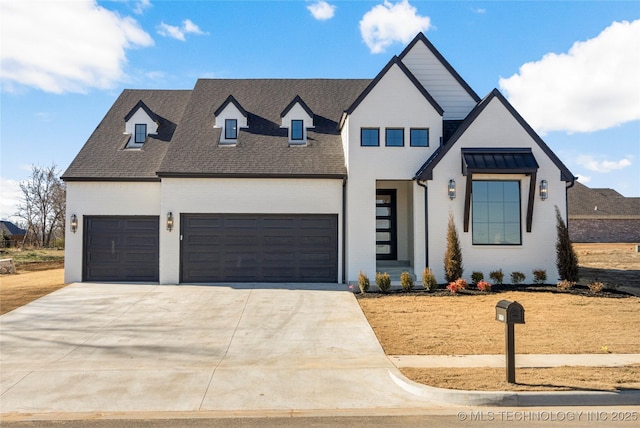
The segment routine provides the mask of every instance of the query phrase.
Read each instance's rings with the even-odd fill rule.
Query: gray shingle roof
[[[195,86],[180,125],[158,172],[158,176],[281,176],[311,177],[346,176],[346,169],[341,139],[338,126],[341,115],[366,87],[371,80],[349,79],[199,79]],[[248,128],[239,130],[236,146],[220,146],[219,142],[221,130],[213,127],[215,121],[214,110],[224,102],[229,95],[233,96],[248,114]],[[289,146],[287,129],[281,127],[281,113],[296,96],[300,97],[314,114],[314,128],[308,130],[306,146]]]
[[[640,218],[640,198],[628,198],[623,196],[619,193],[612,189],[590,188],[576,181],[574,186],[568,190],[568,209],[570,218]]]
[[[124,90],[62,176],[63,180],[158,180],[156,173],[179,124],[191,92],[187,90]],[[142,149],[124,149],[129,136],[125,135],[125,118],[141,100],[152,111],[159,123],[158,135],[148,137]]]

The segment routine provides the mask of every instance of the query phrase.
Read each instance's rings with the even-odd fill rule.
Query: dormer
[[[156,135],[158,131],[159,121],[158,117],[150,110],[141,99],[125,117],[125,134],[130,136],[125,148],[141,148],[149,135]]]
[[[296,145],[304,145],[307,141],[307,128],[314,128],[313,121],[313,113],[299,95],[297,95],[286,108],[285,108],[281,114],[281,128],[287,128],[289,144]]]
[[[239,130],[242,128],[247,128],[247,113],[235,98],[231,94],[215,112],[214,111],[215,119],[214,128],[221,128],[220,144],[227,145],[233,145],[237,144]]]

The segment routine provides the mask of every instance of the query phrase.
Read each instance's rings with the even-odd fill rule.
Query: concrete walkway
[[[222,412],[228,414],[297,414],[313,412],[360,412],[364,414],[425,411],[448,405],[621,405],[640,404],[640,391],[621,392],[531,393],[453,391],[417,384],[405,378],[383,351],[351,292],[338,285],[259,284],[220,286],[172,286],[113,284],[73,284],[0,317],[0,413],[5,417],[46,417],[63,413],[98,415],[109,413],[146,412]]]

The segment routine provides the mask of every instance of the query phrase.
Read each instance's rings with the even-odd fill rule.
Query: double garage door
[[[338,258],[337,215],[252,215],[230,214],[183,214],[181,221],[181,282],[337,282]]]
[[[337,215],[301,215],[183,214],[181,220],[180,243],[180,281],[189,283],[208,282],[338,282],[338,256]],[[83,280],[88,281],[144,281],[157,282],[159,278],[159,217],[124,216],[110,217],[96,217],[84,217],[84,231]]]

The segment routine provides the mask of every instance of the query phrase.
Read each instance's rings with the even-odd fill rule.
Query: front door
[[[397,231],[396,222],[397,218],[396,213],[396,189],[380,189],[376,191],[376,256],[377,260],[397,260]]]

